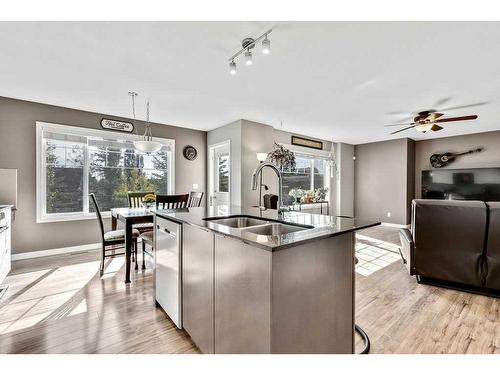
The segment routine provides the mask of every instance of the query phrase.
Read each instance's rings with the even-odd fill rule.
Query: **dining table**
[[[111,222],[112,230],[116,230],[118,221],[123,222],[125,233],[125,260],[126,264],[125,277],[125,283],[127,284],[131,282],[130,278],[131,260],[132,246],[133,242],[132,231],[134,224],[154,222],[154,216],[153,209],[142,207],[137,208],[123,207],[119,208],[112,208],[111,210],[112,224]]]

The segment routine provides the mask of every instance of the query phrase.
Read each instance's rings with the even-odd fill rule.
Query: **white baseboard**
[[[404,229],[409,229],[410,227],[409,223],[408,225],[398,224],[382,222],[381,225],[384,226],[399,228]]]
[[[36,258],[55,255],[65,254],[69,253],[80,252],[98,249],[101,247],[101,243],[95,243],[91,244],[88,244],[61,248],[44,250],[14,254],[12,254],[12,261],[28,259]]]

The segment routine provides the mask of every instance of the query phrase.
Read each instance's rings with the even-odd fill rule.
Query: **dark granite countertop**
[[[211,206],[209,207],[190,208],[167,210],[155,210],[155,215],[180,223],[185,223],[208,229],[219,234],[239,239],[248,244],[270,251],[274,251],[292,247],[302,244],[359,230],[378,225],[381,222],[365,221],[357,219],[336,217],[293,211],[283,213],[282,219],[279,218],[277,210],[262,210],[256,207],[224,206]],[[239,229],[217,224],[205,219],[210,218],[222,218],[236,215],[245,215],[279,222],[309,226],[309,228],[299,231],[276,236],[260,235]]]

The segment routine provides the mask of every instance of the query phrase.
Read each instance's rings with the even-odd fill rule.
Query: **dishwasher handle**
[[[176,237],[176,233],[171,231],[166,228],[162,227],[159,226],[161,225],[157,225],[157,230],[161,232],[166,235],[171,237],[174,238]]]

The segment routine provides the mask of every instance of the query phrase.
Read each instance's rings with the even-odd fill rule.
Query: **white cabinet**
[[[182,328],[182,295],[181,290],[182,286],[181,282],[182,252],[182,236],[181,225],[177,223],[157,217],[155,223],[155,300],[160,305],[177,327]]]
[[[5,278],[10,271],[11,267],[11,208],[4,208],[0,210],[0,289],[3,282]]]

